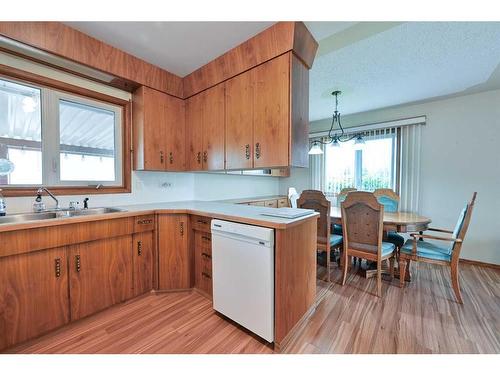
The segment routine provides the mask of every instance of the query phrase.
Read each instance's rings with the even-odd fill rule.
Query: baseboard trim
[[[496,269],[500,269],[500,265],[498,264],[489,263],[485,262],[460,258],[459,261],[459,262],[472,265],[476,265],[476,266],[492,268]]]

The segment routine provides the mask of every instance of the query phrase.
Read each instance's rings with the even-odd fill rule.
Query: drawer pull
[[[141,256],[142,254],[142,241],[140,240],[138,241],[137,242],[137,250],[138,256]]]
[[[184,234],[184,222],[181,222],[180,225],[180,235],[183,236]]]
[[[206,151],[204,151],[203,156],[203,161],[206,163],[208,159],[208,152]]]
[[[153,219],[142,219],[137,221],[137,224],[144,225],[153,223]]]
[[[201,152],[198,152],[197,155],[197,161],[199,165],[201,162]]]
[[[207,236],[203,236],[201,237],[203,240],[210,241],[211,241],[211,238]]]
[[[257,159],[259,159],[261,155],[261,148],[260,143],[256,143],[255,151],[255,155]]]
[[[163,151],[160,151],[160,161],[163,165],[164,161],[164,155]]]
[[[208,273],[204,272],[202,272],[202,276],[206,278],[211,279],[212,278]]]
[[[173,154],[171,151],[169,154],[169,158],[170,164],[173,164],[174,158],[173,159]]]
[[[81,266],[80,255],[76,255],[75,258],[75,260],[76,272],[80,272],[81,268]]]
[[[248,161],[250,158],[250,146],[251,145],[247,144],[245,146],[245,157]]]
[[[55,274],[56,278],[59,278],[61,275],[61,260],[60,258],[56,258],[55,261]]]
[[[198,223],[206,225],[208,223],[206,221],[198,219],[197,222]]]
[[[211,255],[207,253],[202,253],[201,255],[206,258],[209,259],[211,259]]]

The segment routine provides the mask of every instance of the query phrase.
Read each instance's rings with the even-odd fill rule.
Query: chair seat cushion
[[[400,248],[404,245],[405,241],[404,237],[400,235],[395,232],[388,232],[387,235],[386,241],[391,243],[395,245],[396,247]]]
[[[395,245],[392,243],[386,242],[382,242],[382,257],[387,256],[385,255],[390,255],[394,250],[395,249]]]
[[[337,246],[342,243],[343,239],[342,236],[336,234],[332,234],[330,237],[330,246]]]
[[[408,239],[404,244],[400,251],[405,254],[411,255],[414,241],[417,243],[417,256],[426,258],[434,260],[439,260],[450,261],[451,255],[448,248],[439,246],[432,243],[425,241],[421,241],[412,239]]]

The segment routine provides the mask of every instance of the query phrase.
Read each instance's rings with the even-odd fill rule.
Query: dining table
[[[383,217],[384,233],[392,232],[403,233],[408,233],[419,232],[420,234],[424,231],[428,229],[431,219],[414,212],[384,212]],[[342,224],[341,208],[333,205],[330,210],[330,215],[332,224]],[[376,275],[376,270],[369,266],[367,268],[361,269],[362,274],[367,278],[372,277]],[[412,276],[408,272],[405,280],[410,281]],[[398,277],[400,273],[396,272],[394,276]]]

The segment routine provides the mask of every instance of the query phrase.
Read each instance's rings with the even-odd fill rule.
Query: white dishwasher
[[[212,258],[213,306],[215,310],[226,316],[269,342],[274,342],[274,230],[266,228],[213,219],[211,224],[212,240]]]

